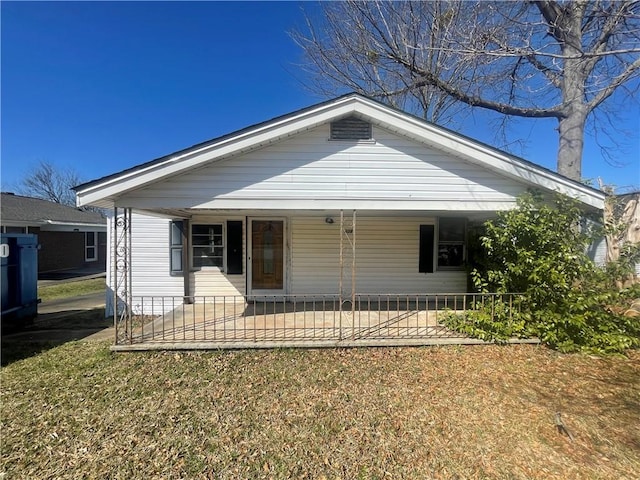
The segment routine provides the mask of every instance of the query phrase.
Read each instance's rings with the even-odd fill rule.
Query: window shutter
[[[183,243],[184,223],[182,220],[170,221],[170,274],[176,276],[182,275],[184,271],[183,264]]]
[[[227,274],[243,274],[243,248],[242,235],[243,221],[228,221],[226,231],[227,235],[226,242],[226,256]]]
[[[434,225],[420,225],[419,254],[419,273],[434,273]]]

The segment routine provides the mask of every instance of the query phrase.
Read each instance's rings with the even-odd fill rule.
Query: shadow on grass
[[[5,366],[13,362],[33,356],[70,341],[81,340],[112,325],[111,319],[105,317],[103,308],[88,310],[72,310],[40,315],[31,322],[18,326],[13,325],[7,328],[3,325],[0,354],[0,364]]]

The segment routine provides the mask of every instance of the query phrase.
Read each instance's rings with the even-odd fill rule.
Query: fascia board
[[[67,222],[51,220],[48,220],[44,222],[44,224],[53,226],[70,227],[94,228],[97,231],[106,231],[106,221],[103,223],[76,222]]]
[[[52,224],[48,224],[40,227],[40,231],[55,232],[106,232],[107,230],[106,226],[84,225],[68,225]]]
[[[124,175],[76,192],[78,206],[93,204],[107,198],[114,198],[136,188],[140,188],[165,178],[199,166],[205,163],[218,160],[236,154],[259,147],[312,128],[347,114],[354,112],[357,99],[350,97],[338,100],[335,104],[324,105],[316,110],[308,111],[256,129],[219,142],[172,157],[163,162]]]
[[[71,222],[62,222],[49,220],[31,221],[13,221],[3,221],[1,226],[12,227],[25,227],[38,228],[42,231],[63,231],[67,232],[76,230],[81,231],[91,231],[106,232],[106,222],[103,224],[83,223]]]
[[[356,107],[356,111],[399,132],[460,157],[468,161],[531,185],[565,194],[595,208],[602,209],[604,205],[605,194],[575,183],[561,176],[521,161],[516,158],[498,152],[483,145],[433,125],[420,122],[399,112],[384,108],[377,104],[363,99],[361,104]]]
[[[36,221],[11,220],[8,220],[4,218],[2,218],[1,225],[4,227],[39,227],[41,224]]]

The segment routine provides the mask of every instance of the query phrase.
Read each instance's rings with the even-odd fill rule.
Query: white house
[[[469,227],[514,206],[518,195],[531,188],[568,195],[595,209],[603,209],[604,193],[534,164],[365,97],[349,94],[267,121],[76,187],[78,206],[91,205],[112,209],[121,221],[109,221],[111,252],[108,279],[135,297],[196,297],[296,295],[347,295],[355,293],[422,294],[466,291],[466,232]],[[175,308],[175,300],[163,309]]]

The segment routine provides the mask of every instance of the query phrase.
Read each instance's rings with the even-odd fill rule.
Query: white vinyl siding
[[[131,292],[134,297],[175,297],[175,303],[165,301],[163,310],[170,310],[172,306],[181,305],[184,288],[184,280],[182,276],[171,276],[170,271],[170,245],[169,240],[170,220],[133,213],[132,218],[131,234],[132,256],[131,272],[132,284]],[[244,295],[245,275],[232,275],[228,277],[217,268],[189,272],[191,295],[205,296]],[[107,280],[108,290],[111,291],[113,283],[112,258],[113,252],[110,246],[111,252],[107,260]],[[113,313],[111,293],[107,297],[107,316]],[[108,218],[108,242],[112,243],[112,218]],[[164,305],[159,300],[154,303],[154,312],[160,313]],[[202,222],[195,220],[200,223],[210,223],[211,217],[205,217]],[[217,217],[216,221],[220,222],[224,220]],[[145,313],[152,313],[148,307]],[[149,305],[149,301],[145,301],[145,305]]]
[[[466,275],[464,271],[437,271],[433,273],[418,273],[420,224],[433,224],[436,218],[427,216],[389,216],[377,217],[358,215],[356,219],[356,293],[370,293],[415,294],[461,292],[466,291]],[[332,216],[334,224],[325,223],[326,216],[293,216],[288,219],[291,232],[287,240],[288,293],[311,295],[339,293],[340,220],[338,216]],[[183,278],[169,275],[169,220],[137,214],[132,215],[132,246],[133,250],[132,271],[132,294],[137,297],[148,296],[181,297],[183,293]],[[244,295],[247,275],[227,275],[216,268],[190,272],[191,294],[200,297]],[[349,242],[344,242],[343,294],[351,293],[351,250]],[[226,221],[226,217],[201,216],[191,220],[198,223],[214,223]],[[246,232],[243,228],[243,269],[246,273]],[[109,258],[108,286],[113,282]],[[176,306],[180,304],[180,298],[176,298]],[[157,301],[154,309],[159,308]]]
[[[439,271],[432,273],[418,273],[420,224],[432,224],[436,220],[431,217],[374,217],[356,216],[356,276],[355,289],[357,293],[445,293],[466,291],[466,273],[462,271]],[[340,230],[339,218],[334,218],[334,224],[326,224],[324,217],[294,217],[291,221],[291,294],[335,294],[339,292],[340,264],[339,260]],[[351,245],[344,243],[343,294],[351,293]]]
[[[296,200],[299,208],[342,208],[401,209],[420,210],[448,209],[483,211],[507,208],[514,205],[516,196],[526,189],[525,185],[491,171],[374,126],[375,143],[328,142],[329,126],[325,125],[264,148],[228,159],[219,161],[121,197],[121,203],[153,207],[260,208],[292,208],[292,200]]]
[[[170,220],[147,216],[133,213],[131,222],[132,266],[132,295],[137,296],[183,296],[183,277],[170,276],[170,267],[169,263],[170,251],[169,235],[170,231]]]
[[[131,221],[131,279],[132,283],[130,293],[136,297],[181,297],[183,293],[183,277],[170,276],[169,267],[169,230],[170,220],[133,213]],[[114,287],[113,256],[113,218],[111,214],[107,220],[107,238],[109,245],[109,254],[107,260],[107,272],[106,281],[107,285],[106,314],[113,315],[113,301],[112,292]],[[153,307],[153,313],[161,313],[163,306],[162,301],[156,301]],[[171,310],[172,301],[166,301],[164,305],[164,310]],[[176,298],[177,305],[182,303],[181,298]],[[147,308],[144,313],[151,314],[151,308]],[[145,301],[146,306],[151,301]]]

